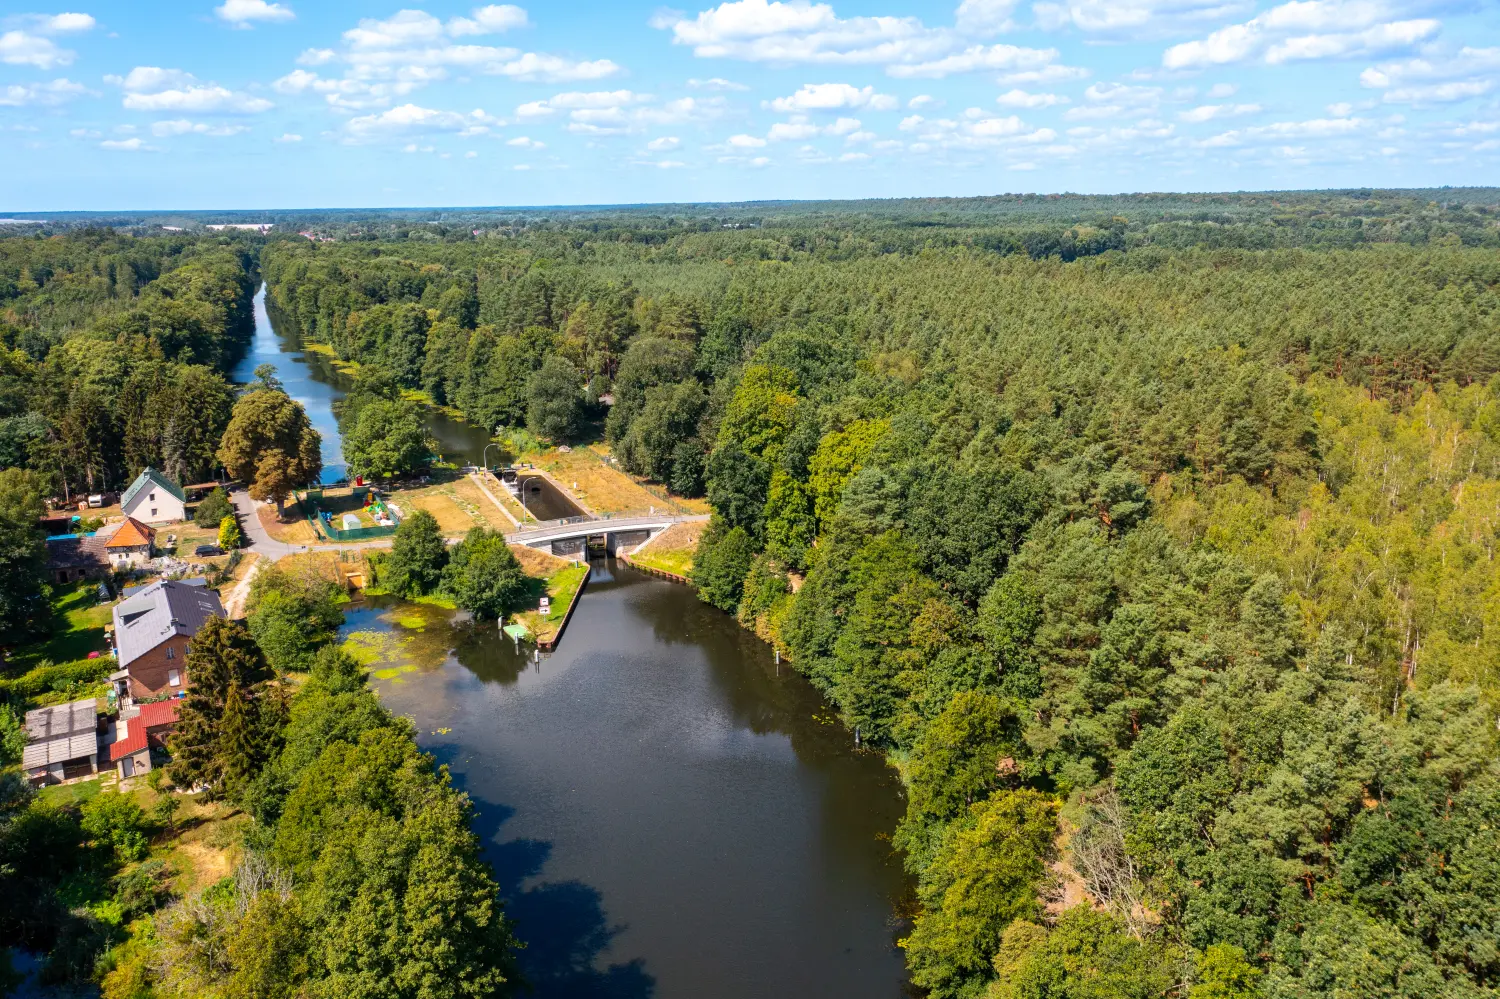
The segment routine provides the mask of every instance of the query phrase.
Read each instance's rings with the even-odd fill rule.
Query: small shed
[[[59,783],[98,772],[98,712],[95,698],[87,698],[60,705],[27,711],[25,722],[28,741],[23,751],[22,764],[28,778],[35,785]]]

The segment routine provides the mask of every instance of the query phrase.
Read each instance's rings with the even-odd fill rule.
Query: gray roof
[[[124,600],[112,609],[119,665],[124,668],[172,636],[194,636],[209,618],[226,616],[217,593],[207,587],[175,581],[162,581],[151,585]]]
[[[96,536],[48,539],[46,548],[48,557],[47,568],[51,570],[66,568],[108,568],[109,562],[106,551],[109,536],[95,535]]]
[[[23,752],[23,767],[27,770],[94,755],[98,752],[97,735],[97,706],[94,698],[87,698],[61,705],[28,711],[25,718],[28,743]]]
[[[155,585],[155,582],[125,586],[120,592],[121,598],[128,598]],[[174,581],[188,586],[203,587],[208,587],[208,579],[204,577],[193,577]]]
[[[185,493],[175,482],[163,473],[147,466],[127,489],[120,499],[122,509],[128,506],[137,494],[150,483],[169,493],[181,501],[186,502]]]

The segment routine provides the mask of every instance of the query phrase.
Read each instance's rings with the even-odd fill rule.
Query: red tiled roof
[[[131,517],[127,517],[125,521],[107,543],[106,548],[147,546],[151,544],[154,539],[155,531],[146,525]]]
[[[180,701],[175,699],[150,703],[141,706],[140,712],[136,717],[126,720],[127,736],[110,745],[110,758],[112,762],[147,748],[151,729],[175,724],[179,717]]]

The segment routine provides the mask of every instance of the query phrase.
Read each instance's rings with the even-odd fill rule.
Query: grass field
[[[642,551],[629,557],[633,563],[686,577],[690,571],[698,542],[708,523],[702,521],[674,524],[655,539]]]
[[[20,675],[44,659],[55,663],[68,662],[86,658],[90,652],[108,650],[103,630],[112,620],[110,605],[100,603],[97,597],[97,582],[79,582],[57,587],[53,595],[54,632],[48,640],[19,647],[11,657],[10,673]]]

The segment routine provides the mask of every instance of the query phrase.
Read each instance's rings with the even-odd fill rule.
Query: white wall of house
[[[121,508],[124,514],[148,524],[169,523],[186,520],[186,504],[164,489],[149,483],[131,501],[130,505]]]

